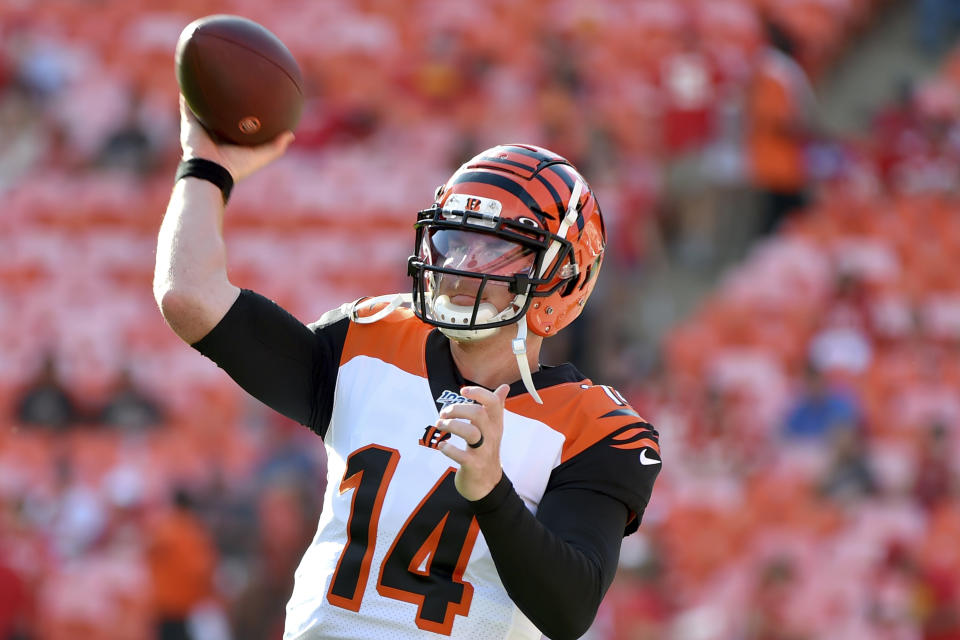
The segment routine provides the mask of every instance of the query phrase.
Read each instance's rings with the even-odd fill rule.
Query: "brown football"
[[[257,145],[271,140],[281,132],[295,129],[301,115],[304,101],[302,76],[298,64],[283,42],[267,29],[252,20],[232,15],[212,15],[197,20],[188,25],[181,34],[176,49],[175,64],[178,83],[188,105],[204,127],[222,141],[243,145]]]

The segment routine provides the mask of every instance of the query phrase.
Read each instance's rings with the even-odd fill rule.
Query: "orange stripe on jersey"
[[[652,440],[644,438],[633,442],[615,445],[610,445],[614,448],[621,449],[639,449],[647,447],[654,449],[659,454],[660,452],[658,444]]]
[[[640,427],[635,428],[627,430],[620,434],[613,436],[613,440],[626,440],[630,439],[647,431],[647,429]]]
[[[340,362],[341,366],[358,356],[369,356],[391,364],[411,374],[426,377],[425,349],[426,337],[433,328],[417,319],[411,310],[399,309],[384,318],[371,324],[350,323]],[[382,306],[362,310],[358,315],[365,316],[378,311]]]
[[[589,379],[581,382],[561,384],[538,391],[544,401],[544,405],[537,404],[528,393],[506,399],[507,410],[544,423],[565,436],[560,462],[565,462],[608,436],[615,438],[618,448],[637,448],[650,447],[659,454],[659,445],[650,435],[652,431],[641,426],[618,433],[619,429],[647,421],[631,408],[615,390],[601,385],[593,385]]]

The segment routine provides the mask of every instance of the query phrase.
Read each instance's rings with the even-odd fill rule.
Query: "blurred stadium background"
[[[260,21],[288,44],[306,73],[310,98],[291,153],[236,189],[225,222],[233,281],[271,296],[305,321],[358,296],[405,290],[404,261],[412,247],[412,216],[460,161],[497,142],[532,142],[566,154],[590,179],[608,219],[609,257],[588,314],[549,346],[549,359],[570,358],[590,376],[618,387],[661,431],[665,465],[639,533],[625,540],[621,569],[588,638],[701,640],[960,639],[960,275],[960,50],[954,48],[960,12],[954,0],[488,0],[466,3],[420,0],[236,1],[214,0],[0,0],[0,639],[156,639],[157,620],[187,619],[196,640],[278,639],[294,567],[313,532],[325,477],[322,447],[315,437],[245,398],[219,370],[173,337],[155,308],[150,288],[154,243],[178,155],[173,47],[183,26],[202,14],[235,13]]]

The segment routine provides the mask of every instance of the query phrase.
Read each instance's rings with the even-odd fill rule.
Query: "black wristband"
[[[175,182],[185,177],[194,177],[211,182],[219,188],[222,194],[224,205],[228,200],[235,182],[228,170],[219,164],[202,158],[194,158],[181,161],[178,166],[175,177]]]

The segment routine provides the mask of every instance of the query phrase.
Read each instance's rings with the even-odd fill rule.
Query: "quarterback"
[[[317,532],[299,564],[286,618],[284,639],[441,637],[470,638],[577,638],[587,630],[615,574],[622,538],[638,528],[661,464],[657,433],[614,389],[588,380],[570,364],[548,367],[538,362],[541,343],[577,318],[596,283],[604,255],[605,233],[598,202],[584,178],[562,157],[536,146],[512,144],[486,150],[459,168],[415,219],[415,247],[406,267],[412,282],[411,292],[348,303],[305,325],[262,295],[236,287],[228,280],[222,223],[231,186],[282,154],[292,139],[290,132],[259,148],[215,144],[181,102],[183,158],[159,235],[153,293],[167,322],[182,339],[216,363],[251,395],[316,432],[327,449],[329,480]]]

